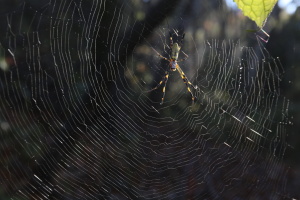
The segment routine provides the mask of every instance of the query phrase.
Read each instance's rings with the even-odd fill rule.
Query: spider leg
[[[169,75],[169,72],[167,71],[166,70],[165,75],[162,79],[158,84],[158,85],[150,90],[149,90],[145,92],[150,92],[155,90],[159,88],[162,84],[163,82],[164,84],[164,86],[162,92],[163,90],[163,95],[162,100],[160,104],[163,104],[164,99],[165,95],[165,90]]]
[[[169,61],[170,60],[166,58],[160,54],[153,48],[151,47],[156,53],[157,55],[165,60]]]
[[[168,79],[169,74],[167,70],[165,73],[165,76],[163,76],[162,80],[158,83],[156,87],[155,87],[150,90],[149,90],[145,92],[150,92],[155,90],[159,88],[164,81],[165,83]]]
[[[165,82],[164,80],[163,94],[160,105],[162,105],[164,101],[165,94],[165,90],[169,75],[169,73],[170,72],[166,71]]]
[[[177,61],[178,62],[176,63],[181,62],[185,60],[189,57],[185,52],[181,51],[185,56],[184,58]]]
[[[188,92],[191,94],[193,103],[194,103],[195,98],[192,92],[191,91],[190,86],[192,86],[195,90],[195,88],[192,84],[188,79],[182,70],[179,66],[178,64],[177,66],[176,66],[179,73],[182,79],[186,85]]]
[[[180,41],[180,45],[182,48],[183,41],[185,34],[184,32]]]

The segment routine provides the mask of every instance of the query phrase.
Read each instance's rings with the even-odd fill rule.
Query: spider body
[[[182,51],[181,51],[185,56],[185,58],[178,60],[180,51],[182,46],[182,42],[185,34],[184,33],[181,39],[180,44],[179,46],[179,43],[174,43],[173,45],[173,40],[171,32],[170,35],[170,44],[171,54],[169,59],[165,57],[160,54],[153,48],[152,49],[156,52],[158,56],[169,62],[170,71],[175,71],[177,70],[183,80],[186,85],[188,92],[191,94],[193,103],[195,99],[195,98],[192,92],[191,91],[190,86],[194,87],[195,88],[188,79],[178,64],[178,63],[187,59],[188,57],[189,56]],[[166,84],[168,80],[169,75],[169,71],[167,71],[166,70],[165,75],[163,78],[156,87],[148,91],[149,92],[155,90],[160,87],[160,86],[164,81],[163,94],[161,104],[163,104],[165,93]]]
[[[179,55],[179,54],[181,47],[177,44],[179,43],[174,43],[171,50],[171,57],[169,61],[170,61],[169,66],[170,66],[170,70],[172,71],[176,71],[177,65],[178,65],[177,62]]]

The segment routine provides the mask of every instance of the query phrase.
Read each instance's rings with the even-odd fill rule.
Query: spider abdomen
[[[180,45],[179,47],[178,43],[174,43],[172,47],[171,58],[171,59],[178,60],[179,53],[180,49]]]

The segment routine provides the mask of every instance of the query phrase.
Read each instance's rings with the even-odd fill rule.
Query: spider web
[[[90,1],[29,1],[25,3],[17,0],[14,5],[7,5],[1,20],[1,77],[0,81],[1,169],[1,194],[3,198],[18,199],[202,199],[280,199],[286,195],[286,184],[288,169],[282,162],[288,145],[286,141],[287,134],[286,127],[289,123],[289,101],[281,95],[280,86],[284,71],[279,58],[272,58],[259,40],[255,40],[251,48],[238,41],[221,41],[213,39],[202,40],[191,28],[187,28],[182,50],[190,57],[179,65],[196,88],[191,90],[197,98],[194,105],[178,72],[171,72],[166,88],[165,103],[161,106],[162,87],[151,92],[145,92],[158,84],[168,67],[168,63],[157,56],[152,47],[164,56],[169,57],[169,27],[163,25],[156,28],[152,24],[143,22],[143,13],[131,12],[137,7],[133,2]],[[180,37],[182,30],[173,28],[175,43]]]

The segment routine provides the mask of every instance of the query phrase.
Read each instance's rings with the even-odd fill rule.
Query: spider
[[[182,51],[181,52],[186,56],[182,59],[178,60],[179,53],[182,46],[182,44],[185,34],[183,34],[181,40],[180,39],[180,44],[176,43],[173,44],[173,40],[171,32],[170,35],[170,46],[171,54],[169,59],[165,57],[160,54],[153,48],[152,48],[156,53],[158,56],[169,62],[169,70],[165,71],[165,75],[162,79],[158,84],[157,86],[146,92],[150,92],[159,88],[164,81],[163,94],[162,99],[160,104],[162,105],[164,101],[165,94],[165,90],[166,86],[169,76],[169,71],[175,71],[177,70],[180,75],[182,79],[186,85],[188,92],[191,94],[192,98],[192,102],[194,103],[195,98],[192,92],[191,91],[190,86],[192,86],[195,90],[195,88],[192,84],[188,79],[178,64],[178,63],[183,61],[187,59],[188,57],[188,55]]]

